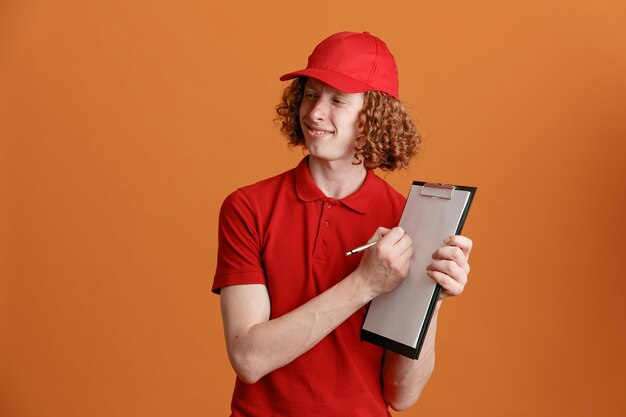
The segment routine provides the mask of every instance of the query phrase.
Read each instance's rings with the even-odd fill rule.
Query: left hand
[[[462,293],[467,282],[470,269],[468,261],[469,255],[472,249],[473,242],[469,238],[459,235],[454,236],[450,236],[443,241],[445,245],[435,251],[432,255],[433,260],[427,268],[427,275],[441,286],[442,290],[440,294],[440,299],[450,296],[456,296]]]

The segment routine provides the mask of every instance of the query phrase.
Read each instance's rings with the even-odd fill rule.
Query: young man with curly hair
[[[400,411],[415,403],[433,371],[437,311],[434,316],[419,360],[412,360],[360,340],[360,330],[369,301],[395,288],[407,275],[413,249],[411,239],[397,226],[406,198],[377,176],[373,169],[392,170],[406,167],[418,150],[420,138],[412,119],[399,99],[396,62],[383,41],[368,33],[339,32],[322,41],[310,55],[307,68],[281,76],[282,80],[293,79],[276,110],[290,145],[304,147],[309,153],[296,168],[266,180],[239,189],[225,199],[220,213],[218,263],[212,291],[220,294],[227,350],[237,377],[231,406],[233,416],[389,416],[388,406]],[[442,297],[461,294],[467,281],[471,240],[461,236],[450,236],[434,254],[427,274],[443,287]],[[376,239],[375,247],[346,258],[345,251]]]

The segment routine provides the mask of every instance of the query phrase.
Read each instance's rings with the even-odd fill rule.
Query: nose
[[[328,115],[328,104],[324,98],[320,96],[315,102],[309,112],[309,117],[313,120],[317,121],[326,119]]]

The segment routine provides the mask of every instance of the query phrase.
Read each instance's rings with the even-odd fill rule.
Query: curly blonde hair
[[[418,153],[421,140],[420,135],[411,116],[401,101],[384,92],[374,91],[366,91],[364,95],[364,104],[358,118],[358,129],[361,135],[358,139],[365,138],[364,142],[355,140],[355,154],[356,164],[364,163],[365,167],[369,169],[378,168],[382,170],[389,171],[408,167],[410,160]],[[285,89],[282,96],[282,102],[276,106],[277,117],[276,121],[280,122],[280,130],[288,139],[289,145],[305,147],[305,142],[299,119],[299,110],[303,97],[307,77],[298,77],[289,85]]]

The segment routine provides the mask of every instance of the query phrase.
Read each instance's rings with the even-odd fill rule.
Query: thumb
[[[388,233],[392,230],[384,227],[378,227],[375,232],[373,236],[369,239],[368,243],[379,240]]]

